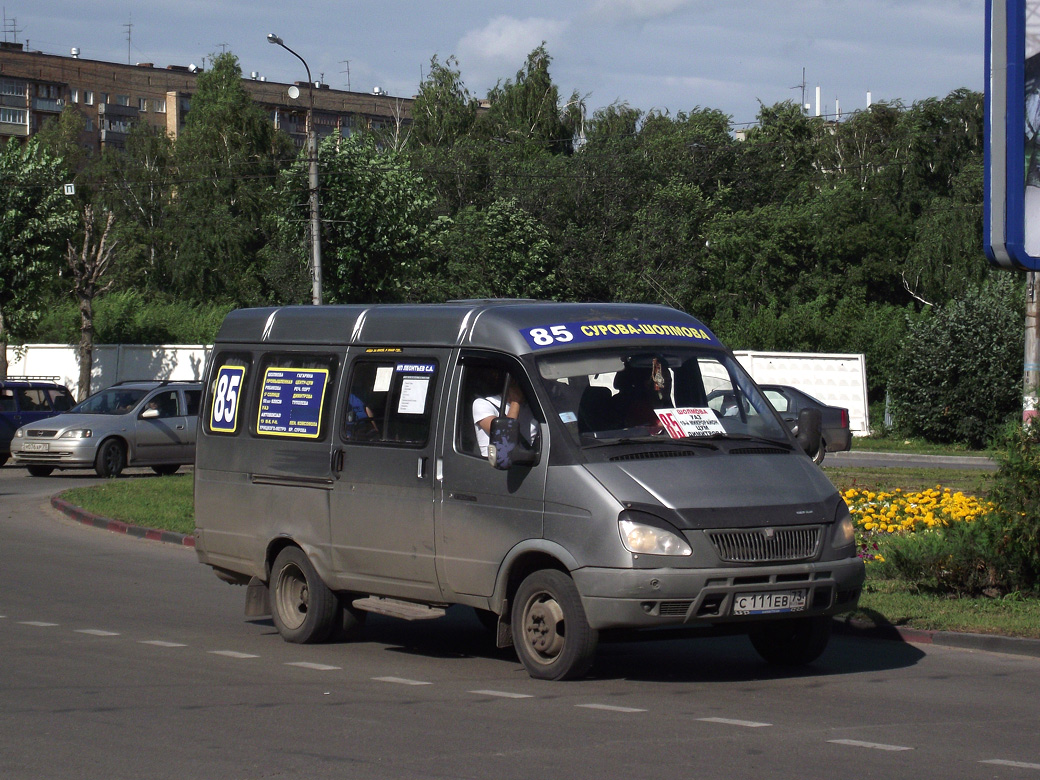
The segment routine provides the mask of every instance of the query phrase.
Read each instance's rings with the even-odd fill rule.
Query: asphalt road
[[[590,679],[567,684],[531,681],[513,656],[495,650],[469,611],[452,609],[445,619],[412,624],[373,616],[360,640],[349,644],[294,646],[280,640],[269,621],[243,618],[244,590],[221,583],[188,549],[75,524],[49,506],[48,497],[67,483],[87,484],[94,479],[86,475],[35,480],[6,467],[0,470],[0,776],[5,780],[69,778],[214,778],[756,778],[1040,778],[1040,658],[838,636],[813,668],[781,673],[763,664],[743,637],[603,645]]]

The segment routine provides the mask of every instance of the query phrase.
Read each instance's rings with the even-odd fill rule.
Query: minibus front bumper
[[[864,561],[854,557],[835,561],[767,566],[696,569],[665,568],[655,569],[617,569],[586,567],[571,571],[590,625],[593,629],[637,629],[747,622],[784,617],[831,615],[855,609],[865,577]]]

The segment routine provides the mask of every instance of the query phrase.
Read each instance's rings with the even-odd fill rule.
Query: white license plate
[[[49,452],[49,442],[25,442],[23,445],[23,451],[30,452]]]
[[[806,590],[777,591],[736,594],[734,598],[733,614],[742,615],[780,613],[800,611],[806,609]]]

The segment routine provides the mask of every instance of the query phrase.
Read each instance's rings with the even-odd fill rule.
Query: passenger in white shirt
[[[503,415],[500,393],[476,398],[471,406],[477,442],[482,456],[487,457],[490,438],[491,423],[495,418]],[[514,380],[509,383],[506,400],[505,416],[518,420],[520,433],[528,446],[532,446],[537,437],[538,427],[519,385]]]

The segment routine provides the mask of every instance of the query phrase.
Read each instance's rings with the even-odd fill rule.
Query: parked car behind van
[[[856,606],[864,577],[848,509],[838,492],[805,453],[818,447],[818,414],[804,412],[798,441],[729,350],[700,321],[671,308],[647,305],[478,301],[433,305],[285,307],[231,312],[217,335],[206,377],[195,470],[196,548],[199,559],[229,583],[247,585],[247,615],[269,615],[287,642],[315,642],[354,631],[371,610],[411,620],[440,617],[449,604],[469,605],[536,679],[580,677],[590,667],[599,640],[619,631],[700,628],[705,634],[745,632],[760,655],[774,664],[805,664],[817,658],[827,645],[833,615]],[[725,418],[708,407],[707,395],[720,389],[735,394],[738,412]]]
[[[173,474],[182,465],[193,463],[195,458],[195,439],[202,388],[199,382],[160,381],[118,383],[91,396],[65,413],[53,418],[23,426],[16,431],[12,444],[12,454],[16,465],[26,466],[32,476],[47,476],[57,469],[94,469],[99,476],[116,477],[128,466],[150,466],[158,474]]]
[[[760,385],[763,392],[785,422],[797,433],[798,417],[802,409],[808,408],[819,409],[821,417],[821,445],[813,459],[818,464],[822,462],[827,452],[851,451],[852,441],[849,413],[847,409],[826,404],[798,388],[784,385]]]
[[[58,377],[23,376],[0,380],[0,466],[7,461],[11,453],[11,442],[17,429],[22,425],[51,417],[74,406],[74,398],[66,387],[60,383]]]

